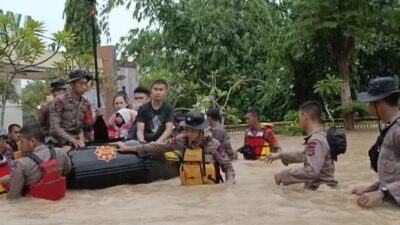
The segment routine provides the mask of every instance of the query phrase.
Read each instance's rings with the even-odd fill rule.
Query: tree
[[[48,80],[44,81],[34,81],[29,83],[22,89],[22,93],[21,100],[23,111],[23,123],[35,122],[38,112],[38,110],[45,99],[44,96],[46,96],[50,94],[50,90],[49,86],[50,82]]]
[[[352,58],[358,50],[357,47],[362,45],[373,35],[380,37],[385,33],[389,33],[393,34],[393,30],[398,30],[398,21],[394,18],[398,18],[399,1],[363,0],[346,1],[342,0],[317,0],[313,1],[297,0],[282,1],[279,5],[269,2],[270,4],[274,5],[283,10],[289,21],[286,26],[287,35],[285,39],[293,45],[301,46],[297,53],[314,51],[320,49],[324,50],[318,57],[321,59],[327,58],[319,63],[325,66],[325,70],[336,70],[342,80],[341,97],[342,105],[351,105],[352,101],[351,86],[352,75],[351,72]],[[345,107],[344,116],[346,129],[354,129],[354,124],[352,111],[351,107]],[[397,16],[393,15],[397,12]]]
[[[31,19],[27,21],[26,26],[15,30],[14,21],[13,17],[10,15],[0,15],[0,33],[5,34],[0,37],[0,64],[5,74],[5,78],[6,82],[3,84],[6,86],[10,85],[13,81],[17,74],[23,74],[25,70],[33,67],[38,66],[52,58],[60,49],[63,45],[67,46],[72,43],[72,35],[67,32],[57,32],[50,39],[55,47],[55,51],[48,57],[44,59],[39,58],[43,55],[45,49],[44,34],[44,24],[40,22]],[[1,126],[4,127],[4,118],[6,102],[9,98],[7,90],[9,88],[5,87],[0,101],[2,106],[1,113]]]
[[[89,9],[90,3],[88,0],[66,0],[63,15],[63,17],[65,20],[64,30],[68,31],[74,34],[74,44],[67,49],[67,51],[73,51],[79,54],[91,54],[93,51],[93,44],[92,39],[93,35],[92,30],[90,23]],[[97,43],[101,44],[100,43],[101,38],[101,31],[99,26],[96,21],[96,26],[95,26],[97,37]]]
[[[329,98],[334,98],[338,93],[339,95],[342,84],[342,80],[335,77],[336,76],[330,75],[328,74],[326,78],[317,82],[314,86],[314,93],[316,93],[320,95],[323,101],[324,106],[325,110],[328,115],[330,120],[334,123],[334,119],[330,111],[330,109],[328,103]]]

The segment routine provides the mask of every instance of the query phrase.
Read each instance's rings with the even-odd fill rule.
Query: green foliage
[[[148,20],[150,25],[143,29],[132,28],[126,37],[122,38],[118,46],[122,60],[134,60],[141,65],[141,75],[150,80],[163,70],[172,87],[189,83],[189,88],[176,88],[185,95],[175,102],[176,107],[203,109],[212,105],[223,107],[237,118],[228,119],[227,123],[237,123],[249,107],[259,108],[263,121],[275,121],[282,120],[287,111],[297,109],[299,104],[311,99],[320,99],[322,93],[332,107],[336,107],[340,104],[337,94],[339,83],[332,77],[316,86],[318,90],[314,93],[315,82],[325,79],[325,74],[337,74],[342,80],[339,84],[350,84],[352,96],[368,83],[368,79],[379,74],[398,75],[399,47],[399,1],[367,0],[344,1],[330,0],[293,0],[275,1],[255,0],[251,1],[229,0],[216,1],[212,0],[107,0],[102,9],[103,21],[107,21],[107,14],[116,6],[123,6],[132,11],[133,18],[139,21]],[[169,96],[171,101],[180,94],[177,92]],[[334,115],[339,116],[342,111],[334,111]]]
[[[32,81],[34,82],[29,82],[22,90],[23,95],[21,96],[21,100],[23,112],[23,120],[24,124],[31,122],[36,121],[36,119],[38,111],[38,107],[44,102],[46,96],[50,94],[49,90],[50,82],[48,81]]]
[[[293,136],[300,136],[303,134],[300,128],[300,122],[299,111],[291,110],[285,114],[284,119],[285,122],[290,122],[290,124],[288,125],[278,126],[274,128],[275,133],[279,134],[283,134]]]
[[[19,96],[16,90],[16,86],[15,86],[14,82],[9,83],[7,80],[3,79],[0,78],[0,96],[2,100],[4,93],[5,93],[7,97],[6,98],[7,102],[16,103],[20,102],[19,101]],[[3,104],[1,101],[0,104]]]
[[[90,0],[66,0],[63,14],[63,18],[65,21],[64,30],[68,31],[74,34],[74,41],[72,45],[67,48],[68,51],[73,51],[77,54],[91,54],[93,51],[93,36],[91,24],[91,18],[89,12]],[[100,41],[101,31],[96,19],[96,23],[95,25],[97,44],[100,45]]]
[[[22,73],[28,68],[38,66],[52,58],[59,50],[63,46],[69,46],[74,42],[71,33],[67,32],[56,32],[50,39],[55,50],[51,55],[44,59],[40,59],[45,50],[44,31],[44,23],[29,19],[24,27],[16,29],[14,25],[14,19],[11,15],[8,14],[4,15],[0,15],[0,35],[0,48],[0,62],[4,65],[5,81],[3,91],[1,95],[1,103],[2,107],[1,114],[1,127],[4,123],[5,105],[8,100],[12,100],[14,97],[9,95],[14,93],[9,91],[8,85],[13,86],[12,82],[17,74]]]

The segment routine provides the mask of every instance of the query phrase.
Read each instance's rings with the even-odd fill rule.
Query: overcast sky
[[[47,30],[51,33],[62,30],[64,26],[64,21],[62,17],[65,1],[63,0],[0,0],[0,8],[3,12],[10,11],[21,14],[23,18],[22,19],[21,23],[23,23],[25,16],[30,15],[33,19],[44,22]],[[132,10],[126,11],[125,7],[121,7],[116,9],[111,13],[109,18],[111,38],[112,39],[110,44],[114,44],[119,41],[120,37],[126,35],[129,29],[139,26],[132,18],[131,14]],[[106,38],[102,35],[102,45],[106,45]]]

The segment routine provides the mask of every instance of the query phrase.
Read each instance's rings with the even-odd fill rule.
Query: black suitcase
[[[180,161],[172,161],[166,160],[164,156],[149,157],[141,158],[135,154],[117,153],[110,157],[106,155],[104,158],[97,150],[97,146],[89,146],[82,150],[74,150],[69,153],[72,165],[72,169],[70,173],[67,177],[67,187],[70,189],[92,189],[103,188],[123,184],[135,184],[151,182],[155,180],[164,179],[168,179],[179,176]]]

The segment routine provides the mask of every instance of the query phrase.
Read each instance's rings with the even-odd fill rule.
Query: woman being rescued
[[[180,126],[184,127],[186,132],[168,140],[162,144],[158,144],[154,142],[144,145],[128,146],[120,142],[116,143],[119,147],[118,151],[123,152],[133,152],[142,157],[144,156],[157,155],[170,151],[178,150],[181,160],[180,176],[182,185],[188,186],[192,185],[211,184],[216,184],[222,182],[222,178],[219,172],[218,164],[220,165],[225,174],[226,182],[228,184],[234,184],[235,171],[231,162],[220,143],[211,137],[205,134],[204,130],[208,127],[208,122],[202,113],[193,111],[185,114],[185,120],[180,123]]]

